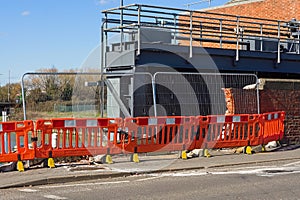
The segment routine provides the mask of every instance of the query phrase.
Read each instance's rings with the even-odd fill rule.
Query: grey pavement
[[[23,172],[16,171],[0,173],[0,189],[7,188],[16,187],[31,186],[79,181],[106,178],[122,177],[137,174],[155,173],[184,170],[209,169],[243,165],[258,165],[267,163],[272,164],[287,161],[296,161],[300,160],[300,149],[298,145],[297,148],[287,147],[270,152],[258,153],[252,155],[242,154],[236,154],[231,150],[211,151],[212,157],[208,158],[204,157],[197,157],[186,160],[178,159],[178,153],[158,155],[153,155],[139,154],[140,163],[136,163],[130,162],[130,155],[125,155],[113,156],[114,164],[98,164],[92,165],[76,163],[62,164],[57,164],[55,168],[33,168],[27,169]]]

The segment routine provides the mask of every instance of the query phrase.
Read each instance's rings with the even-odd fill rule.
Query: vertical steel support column
[[[177,43],[176,38],[177,34],[177,30],[176,26],[177,22],[177,17],[175,13],[174,16],[174,39],[173,37],[175,46]]]
[[[104,42],[103,46],[104,44],[104,55],[103,53],[104,57],[104,67],[103,65],[104,69],[107,65],[107,62],[105,54],[107,49],[108,41],[108,33],[107,31],[103,32],[105,33],[104,36],[105,40],[103,40]],[[109,29],[108,28],[108,24],[107,21],[106,21],[105,25],[105,30]],[[107,17],[107,13],[105,13],[105,21],[106,19],[107,20],[108,16]]]
[[[278,50],[277,54],[278,52],[277,59],[277,63],[279,64],[281,62],[281,58],[280,45],[280,21],[278,21],[278,47],[277,52]]]
[[[193,54],[193,43],[192,45],[193,39],[192,40],[193,34],[193,13],[194,12],[190,11],[190,46],[189,50],[190,52],[189,57],[192,58]]]
[[[260,80],[255,74],[256,80],[256,94],[257,98],[256,96],[257,100],[257,114],[260,114],[260,102],[259,98],[260,100],[259,96],[259,92]]]
[[[100,49],[101,47],[100,52],[100,70],[101,74],[100,76],[101,84],[100,89],[101,91],[99,95],[100,95],[100,104],[101,102],[100,109],[101,116],[103,119],[104,115],[104,97],[105,99],[104,92],[103,76],[104,72],[104,51],[105,53],[104,48],[104,33],[103,35],[104,27],[104,23],[106,23],[107,22],[103,22],[101,27],[101,31],[100,38],[101,36],[100,42],[101,40]]]
[[[141,24],[140,25],[141,21],[141,7],[142,6],[138,5],[138,46],[137,55],[140,55],[141,51],[141,32],[140,28]]]
[[[155,81],[156,73],[153,77],[152,75],[152,87],[153,101],[154,115],[156,118],[157,116],[157,109],[156,94],[156,86]]]
[[[237,37],[236,40],[236,61],[239,61],[239,28],[240,24],[239,26],[240,17],[238,15],[237,17],[237,22],[236,33]]]
[[[123,34],[124,36],[123,31],[123,0],[121,0],[120,3],[120,25],[121,27],[120,32],[121,30],[120,37],[120,50],[122,53],[123,49],[123,36],[124,38]]]
[[[222,48],[222,19],[220,19],[220,48]]]
[[[263,49],[263,26],[264,25],[260,24],[260,36],[261,34],[260,41],[260,50],[262,53]]]
[[[297,43],[296,52],[298,54],[300,54],[300,46],[299,48],[300,42],[299,43],[300,36],[300,32],[299,27],[298,25],[297,36],[297,41],[298,39]]]
[[[23,120],[26,120],[26,110],[25,97],[25,93],[24,82],[24,78],[26,74],[25,73],[22,77],[21,82],[21,87],[22,97],[23,111]]]
[[[106,66],[106,57],[107,39],[107,31],[105,31],[107,28],[107,13],[105,13],[105,16],[103,24],[102,22],[101,31],[101,51],[101,63],[100,61],[101,67],[100,65],[101,78],[100,76],[101,83],[100,87],[101,91],[99,95],[101,95],[100,98],[101,106],[100,104],[100,109],[101,117],[104,117],[104,101],[105,97],[104,86],[104,69]],[[105,29],[104,27],[105,24]]]

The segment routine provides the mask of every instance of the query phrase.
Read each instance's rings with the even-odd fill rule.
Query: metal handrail
[[[261,51],[263,51],[263,41],[277,41],[277,51],[278,57],[277,62],[280,63],[281,53],[281,46],[285,44],[299,44],[299,39],[291,37],[289,22],[259,18],[216,13],[203,11],[198,11],[175,8],[138,4],[130,4],[132,5],[123,6],[102,11],[105,16],[103,20],[106,26],[102,29],[106,36],[110,33],[118,32],[124,34],[129,31],[136,30],[138,35],[137,46],[137,54],[140,55],[141,41],[141,28],[145,27],[150,28],[158,28],[170,31],[175,44],[185,45],[189,46],[189,53],[191,58],[193,55],[193,47],[199,44],[194,41],[200,41],[200,46],[203,45],[201,41],[209,43],[209,39],[215,43],[215,39],[219,39],[220,48],[228,48],[223,43],[232,43],[233,39],[237,45],[229,47],[236,50],[236,61],[239,61],[239,52],[244,39],[251,40],[260,41]],[[180,39],[185,36],[189,35],[189,42],[185,42]],[[122,47],[124,41],[123,40],[119,43]],[[121,52],[124,49],[120,48]]]

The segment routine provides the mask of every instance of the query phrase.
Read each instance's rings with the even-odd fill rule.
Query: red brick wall
[[[295,18],[300,20],[300,1],[298,0],[266,0],[262,1],[257,2],[240,4],[236,5],[232,4],[232,6],[226,5],[222,7],[208,10],[208,11],[212,12],[228,14],[253,17],[270,19],[279,20],[289,21],[290,19]]]
[[[265,85],[263,90],[260,91],[260,105],[261,113],[267,112],[280,111],[282,110],[286,112],[285,131],[285,136],[286,142],[291,144],[300,142],[300,82],[289,82],[273,81],[275,82],[270,82]],[[236,15],[270,19],[275,20],[290,21],[293,17],[300,21],[300,0],[264,0],[251,3],[240,4],[236,5],[227,5],[218,8],[206,10],[210,12]]]
[[[300,82],[289,82],[274,81],[265,83],[264,89],[260,91],[260,105],[261,113],[267,112],[278,111],[282,110],[286,112],[285,131],[286,141],[292,144],[299,143],[300,139]]]

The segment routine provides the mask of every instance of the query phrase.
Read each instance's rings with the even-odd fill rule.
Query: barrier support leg
[[[183,160],[187,160],[187,151],[185,149],[185,145],[183,145],[182,149],[183,149],[180,153],[180,158]]]
[[[186,150],[182,150],[181,153],[181,159],[186,160],[187,160],[187,151]]]
[[[20,172],[23,172],[24,170],[24,166],[22,161],[21,160],[21,156],[22,155],[18,154],[17,170]]]
[[[107,152],[107,153],[105,157],[105,163],[110,164],[114,163],[113,162],[112,157],[110,154],[110,150],[108,147]]]
[[[266,149],[264,144],[263,143],[261,150],[262,152],[266,152]]]
[[[54,160],[52,156],[52,151],[49,151],[48,162],[48,167],[51,168],[55,168],[55,164]]]
[[[250,155],[252,154],[252,150],[253,151],[251,146],[250,145],[250,141],[248,141],[248,145],[244,147],[244,153]]]
[[[205,144],[205,148],[203,150],[203,154],[202,152],[203,157],[209,158],[210,156],[211,158],[211,155],[208,150],[207,145],[208,144]]]
[[[139,159],[137,151],[137,147],[134,148],[134,152],[135,153],[131,154],[130,159],[131,162],[139,163],[140,162]]]

